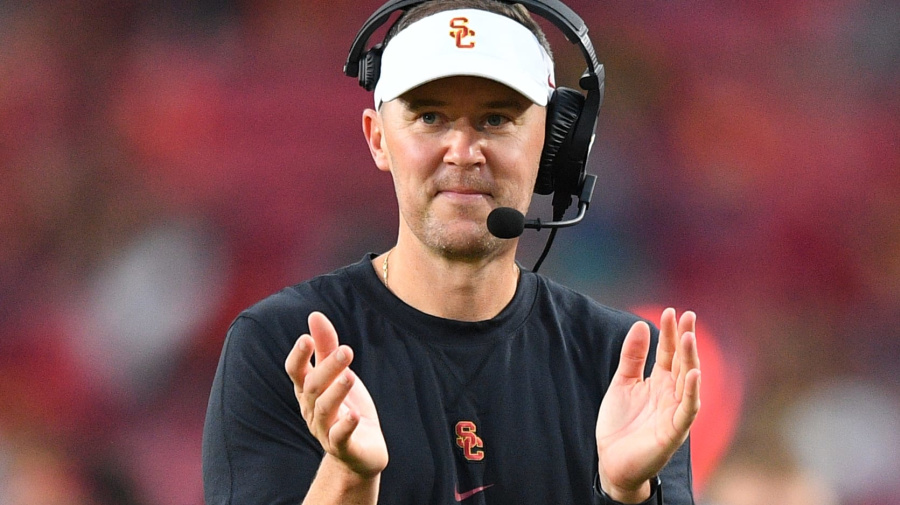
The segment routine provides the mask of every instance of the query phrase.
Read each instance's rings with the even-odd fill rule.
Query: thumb
[[[326,357],[336,350],[339,344],[336,330],[330,320],[322,312],[314,311],[308,317],[308,324],[311,336],[315,343],[315,359],[317,364],[322,362]]]
[[[629,331],[624,340],[619,363],[615,376],[620,380],[628,381],[643,380],[645,366],[649,348],[650,340],[650,330],[648,325],[644,321],[639,321],[634,324]]]

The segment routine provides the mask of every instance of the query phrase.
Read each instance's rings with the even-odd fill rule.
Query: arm
[[[387,450],[374,404],[362,381],[348,368],[353,358],[353,351],[347,346],[338,346],[337,334],[331,322],[321,313],[313,312],[308,319],[310,334],[301,336],[296,342],[285,363],[285,369],[293,382],[295,395],[310,432],[318,440],[325,452],[324,456],[304,502],[308,505],[339,503],[357,504],[376,503],[378,494],[381,473],[388,463]],[[309,361],[315,353],[315,367]]]
[[[662,314],[656,362],[649,378],[644,379],[643,372],[649,350],[650,332],[646,323],[637,322],[627,334],[622,349],[620,363],[600,408],[596,429],[598,452],[600,486],[611,499],[624,503],[640,503],[651,496],[650,480],[658,474],[687,438],[690,427],[700,408],[700,372],[694,328],[696,317],[692,312],[686,312],[677,322],[674,309],[666,309]]]

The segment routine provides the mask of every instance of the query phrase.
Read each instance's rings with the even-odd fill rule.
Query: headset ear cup
[[[379,43],[374,46],[369,50],[365,52],[359,62],[359,68],[358,77],[360,86],[369,91],[373,91],[380,76],[380,71],[381,55],[383,51],[383,44]]]
[[[551,194],[564,183],[569,183],[560,179],[571,177],[564,166],[567,157],[566,153],[571,142],[571,134],[581,115],[585,100],[584,96],[576,90],[570,88],[560,87],[554,91],[548,103],[544,145],[534,192],[543,195]]]

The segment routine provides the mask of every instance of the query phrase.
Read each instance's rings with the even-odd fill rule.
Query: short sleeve
[[[269,331],[255,319],[241,315],[236,319],[227,334],[210,395],[203,437],[203,476],[206,505],[259,504],[296,504],[302,501],[321,461],[322,451],[317,441],[310,435],[300,414],[291,382],[284,369],[284,362],[294,339],[283,335],[283,331]]]

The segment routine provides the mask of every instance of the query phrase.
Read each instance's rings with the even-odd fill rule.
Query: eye
[[[437,114],[429,112],[423,113],[420,117],[423,122],[428,125],[432,125],[436,123],[438,119]]]
[[[502,126],[507,120],[507,118],[499,114],[491,114],[486,117],[485,122],[488,126],[495,127]]]

